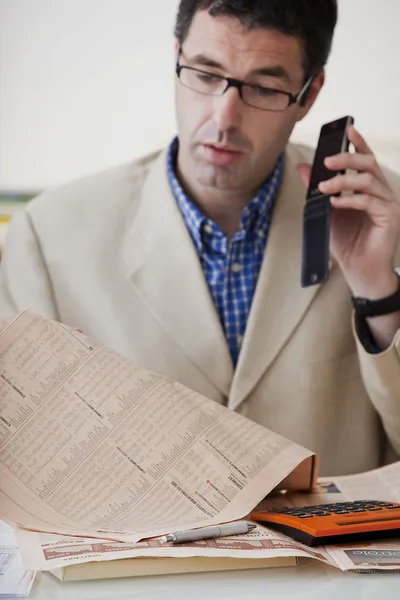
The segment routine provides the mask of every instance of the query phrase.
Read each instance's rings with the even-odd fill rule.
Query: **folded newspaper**
[[[243,518],[272,490],[281,484],[285,488],[311,490],[317,477],[316,458],[312,452],[276,434],[182,385],[150,372],[107,348],[94,343],[81,333],[54,321],[24,311],[0,333],[0,509],[5,518],[25,528],[44,532],[112,539],[132,543],[180,529],[206,526]]]
[[[278,489],[311,491],[316,485],[317,459],[313,453],[177,383],[153,373],[91,340],[76,330],[27,312],[19,315],[0,335],[0,514],[15,524],[25,567],[32,570],[42,556],[41,568],[62,567],[84,557],[89,561],[145,556],[162,557],[186,556],[254,558],[312,556],[330,563],[328,550],[310,550],[261,526],[241,540],[229,538],[177,548],[161,548],[156,538],[170,532],[243,519],[271,492]]]
[[[161,544],[159,539],[152,539],[132,544],[86,538],[44,534],[18,529],[17,535],[25,567],[34,570],[49,570],[63,581],[109,578],[137,574],[147,574],[242,568],[261,568],[278,566],[291,565],[298,559],[313,559],[345,571],[368,573],[387,571],[400,571],[400,539],[327,546],[311,548],[258,524],[256,529],[244,536],[234,536],[174,546]],[[359,475],[320,479],[318,486],[313,493],[289,493],[275,494],[264,499],[261,504],[267,507],[299,506],[378,498],[383,500],[400,502],[400,461],[389,466]]]

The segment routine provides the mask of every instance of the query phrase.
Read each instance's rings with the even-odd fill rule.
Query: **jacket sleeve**
[[[397,331],[390,347],[385,352],[378,352],[370,343],[366,343],[365,337],[357,326],[355,317],[353,314],[353,330],[356,341],[362,376],[368,394],[376,410],[380,416],[385,430],[391,444],[396,452],[400,457],[400,330]],[[400,202],[400,175],[388,169],[383,168],[384,174]],[[400,267],[400,246],[396,254],[395,265]]]
[[[16,213],[12,220],[7,234],[6,243],[2,254],[0,268],[0,318],[14,317],[20,312],[27,309],[48,318],[57,320],[57,310],[50,278],[44,259],[38,237],[34,229],[28,210],[22,209]]]
[[[386,351],[379,353],[370,353],[365,349],[358,336],[356,330],[355,318],[353,316],[353,326],[364,384],[368,394],[376,410],[380,416],[385,430],[391,444],[398,455],[400,455],[400,330],[398,330],[391,345]]]

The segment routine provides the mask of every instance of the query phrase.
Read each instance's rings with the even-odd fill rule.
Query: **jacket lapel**
[[[269,368],[304,315],[317,292],[320,286],[314,286],[305,289],[301,288],[302,218],[304,203],[304,193],[302,184],[296,170],[296,164],[304,159],[294,147],[289,146],[286,153],[284,173],[280,192],[275,206],[264,258],[257,287],[250,314],[244,339],[229,398],[229,407],[234,410],[249,395],[265,372]]]
[[[212,300],[195,248],[171,191],[167,174],[167,154],[164,150],[151,166],[142,191],[139,209],[135,215],[124,245],[124,258],[128,271],[128,275],[138,295],[161,326],[180,347],[182,351],[223,394],[228,397],[233,375],[233,366],[225,336]],[[155,352],[169,350],[154,348]]]

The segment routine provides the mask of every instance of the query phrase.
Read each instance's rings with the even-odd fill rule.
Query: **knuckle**
[[[364,194],[360,196],[360,199],[362,204],[367,206],[371,203],[372,197],[368,194]]]
[[[365,173],[363,177],[365,185],[368,187],[372,186],[375,180],[374,176],[370,173]]]

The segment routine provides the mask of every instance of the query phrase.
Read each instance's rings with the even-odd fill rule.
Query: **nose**
[[[226,131],[235,128],[240,128],[242,123],[244,105],[240,97],[238,89],[231,87],[221,96],[214,97],[214,121],[220,131]]]

